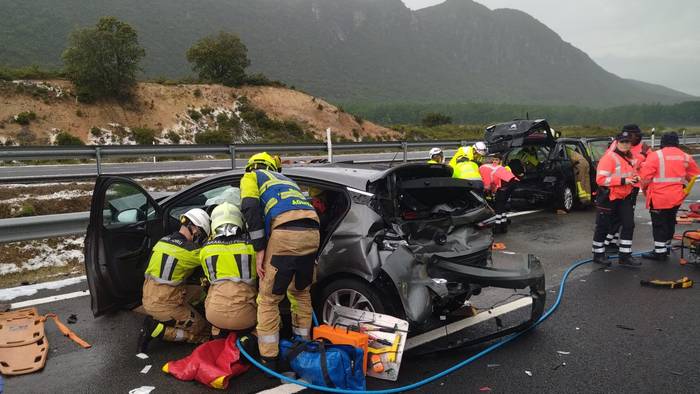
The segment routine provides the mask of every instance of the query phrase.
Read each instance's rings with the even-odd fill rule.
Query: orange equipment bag
[[[369,338],[368,334],[350,330],[348,327],[334,327],[324,324],[313,328],[313,340],[324,339],[329,340],[332,344],[345,345],[350,345],[354,347],[362,349],[364,353],[363,364],[363,372],[366,376]]]

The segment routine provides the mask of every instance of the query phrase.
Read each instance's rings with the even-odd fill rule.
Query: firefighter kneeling
[[[204,210],[196,208],[188,211],[180,217],[181,226],[179,231],[164,237],[154,246],[145,275],[142,304],[148,315],[142,328],[138,347],[140,352],[146,352],[149,342],[154,338],[161,338],[167,341],[185,341],[193,343],[199,343],[209,339],[208,322],[190,304],[184,282],[200,264],[199,249],[210,233],[210,218]]]
[[[253,329],[256,323],[257,306],[255,299],[257,294],[256,279],[255,253],[252,245],[248,243],[243,230],[243,221],[241,212],[236,206],[230,203],[225,202],[215,207],[211,215],[211,223],[214,237],[203,246],[200,252],[200,260],[206,277],[211,285],[205,301],[206,318],[217,329],[238,331]],[[221,335],[218,331],[212,333]]]
[[[310,290],[314,275],[316,256],[320,242],[319,219],[312,205],[303,194],[295,182],[281,174],[281,164],[279,159],[264,152],[252,156],[246,167],[246,172],[240,182],[242,209],[256,255],[257,272],[260,278],[257,319],[257,331],[261,361],[272,369],[276,369],[279,350],[280,315],[278,305],[286,293],[291,305],[293,334],[309,339],[312,320],[312,310]]]
[[[493,196],[493,205],[496,214],[494,232],[496,234],[503,233],[507,233],[508,220],[507,216],[506,207],[507,202],[512,192],[512,185],[519,179],[514,176],[510,169],[501,165],[501,160],[500,155],[496,154],[488,155],[492,163],[482,165],[479,169],[484,185],[485,191]]]

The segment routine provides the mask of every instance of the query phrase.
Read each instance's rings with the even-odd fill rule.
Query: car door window
[[[593,161],[599,161],[600,159],[605,153],[610,145],[610,140],[595,140],[588,143],[590,150],[591,156]]]
[[[110,185],[106,191],[103,208],[103,225],[107,228],[113,228],[144,221],[152,217],[155,213],[155,208],[150,204],[146,195],[134,185],[121,182],[115,182]]]
[[[223,202],[229,202],[240,207],[240,189],[230,184],[220,185],[213,185],[213,188],[205,190],[190,196],[183,200],[178,202],[170,209],[169,216],[178,221],[180,216],[189,210],[195,208],[200,208],[205,209],[210,206],[219,204]]]

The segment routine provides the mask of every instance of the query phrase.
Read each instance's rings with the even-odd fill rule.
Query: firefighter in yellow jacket
[[[242,331],[255,328],[257,308],[256,299],[257,294],[255,259],[255,253],[244,232],[242,215],[237,205],[225,202],[215,207],[211,214],[212,239],[206,242],[200,251],[200,260],[206,277],[210,284],[205,303],[206,318],[213,325],[212,334],[217,335],[222,330]]]
[[[199,249],[210,233],[210,218],[204,210],[196,208],[188,211],[180,217],[181,228],[176,232],[160,239],[153,248],[149,263],[145,273],[142,302],[147,315],[139,339],[139,352],[146,352],[149,342],[154,338],[160,338],[167,341],[186,341],[192,343],[199,343],[209,338],[208,323],[189,303],[184,282],[200,264]]]
[[[240,184],[242,203],[241,207],[256,255],[256,268],[260,279],[257,318],[257,331],[261,361],[276,370],[279,351],[279,337],[280,319],[278,305],[286,293],[291,304],[293,334],[309,339],[312,317],[310,287],[313,281],[316,256],[320,242],[319,219],[312,205],[303,194],[296,183],[280,173],[281,165],[279,158],[263,152],[251,156]]]

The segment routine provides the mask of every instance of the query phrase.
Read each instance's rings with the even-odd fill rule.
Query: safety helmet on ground
[[[219,235],[219,228],[225,225],[231,225],[236,226],[242,229],[243,227],[243,218],[240,209],[235,205],[228,202],[224,202],[215,207],[211,215],[211,227],[213,231]]]
[[[433,147],[435,148],[431,148],[429,152],[429,159],[430,159],[434,158],[432,157],[438,155],[443,155],[443,153],[442,149],[438,147]]]
[[[254,154],[254,155],[250,157],[246,166],[246,171],[251,171],[257,169],[266,169],[278,172],[281,170],[281,160],[278,155],[273,156],[265,152]]]
[[[487,151],[487,147],[485,143],[483,141],[479,141],[474,144],[474,148],[477,154],[478,153],[480,155],[486,155]]]
[[[203,209],[197,208],[193,208],[188,211],[180,216],[180,220],[181,224],[185,225],[190,223],[200,228],[208,238],[211,232],[211,228],[209,215]]]

